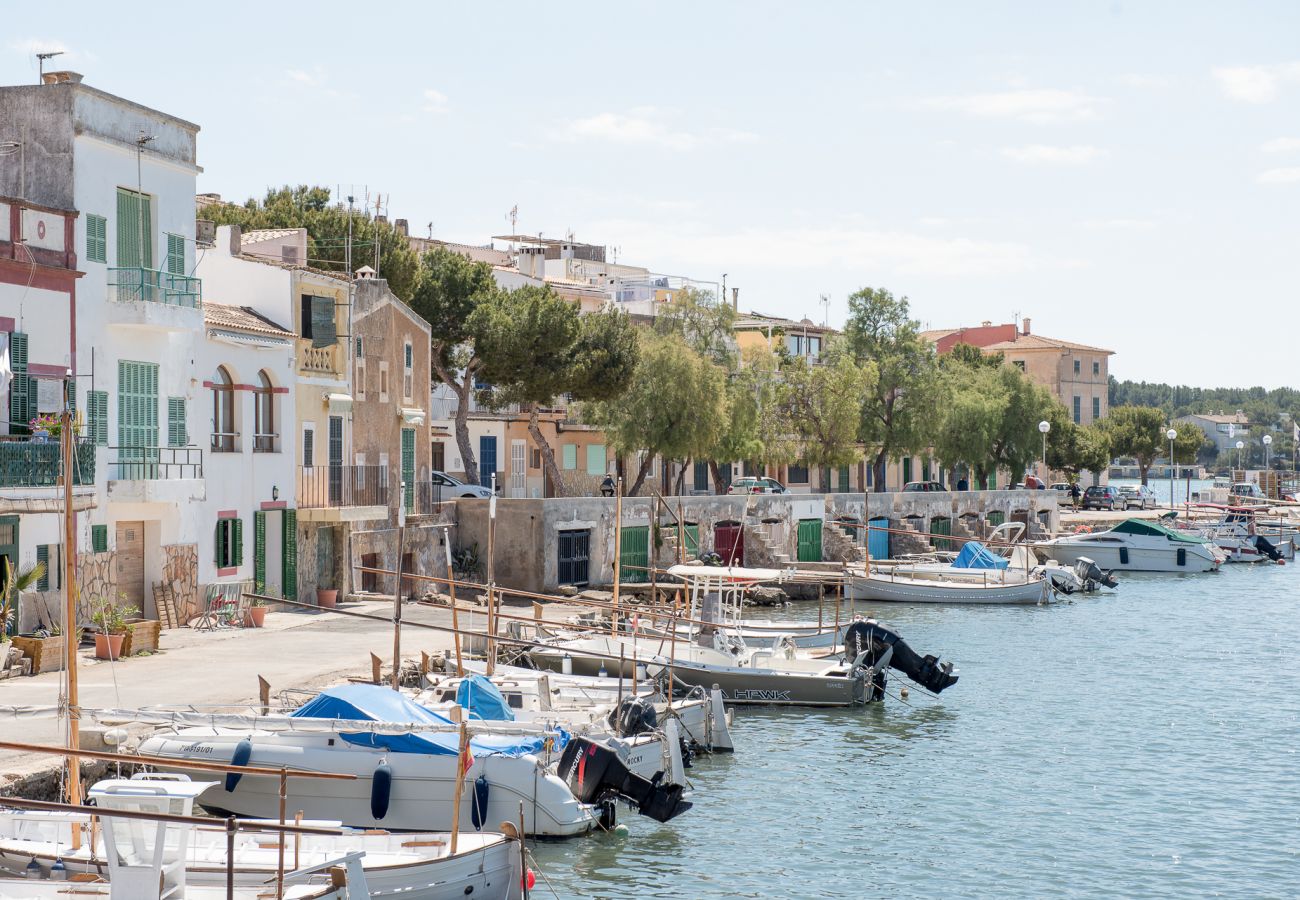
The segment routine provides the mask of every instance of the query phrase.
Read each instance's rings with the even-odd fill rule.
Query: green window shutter
[[[254,511],[254,539],[255,543],[253,560],[254,568],[254,592],[260,594],[265,592],[266,584],[266,513],[262,511]]]
[[[175,447],[182,447],[188,445],[188,437],[186,423],[186,399],[182,397],[168,397],[168,446]]]
[[[587,446],[586,451],[587,474],[592,475],[602,475],[606,473],[607,465],[606,447],[602,444],[592,444]]]
[[[152,270],[152,232],[150,196],[119,188],[117,192],[117,263],[119,267],[140,267]]]
[[[332,297],[322,297],[312,296],[311,301],[311,336],[314,348],[333,346],[337,341],[337,336],[335,324],[335,305]]]
[[[106,263],[106,219],[101,216],[90,214],[86,218],[86,255],[88,261]]]
[[[179,275],[185,275],[185,242],[183,236],[172,234],[167,234],[167,270],[170,274]]]
[[[107,393],[103,391],[88,391],[86,404],[87,422],[86,436],[87,440],[96,445],[105,445],[107,441]]]
[[[14,378],[10,386],[10,430],[12,434],[29,434],[28,423],[33,416],[31,408],[34,404],[34,386],[26,375],[28,359],[28,337],[25,333],[13,332],[9,338],[10,363]]]
[[[297,599],[297,553],[296,510],[285,509],[282,514],[282,596],[288,599]]]
[[[571,470],[576,469],[577,463],[577,446],[574,444],[565,444],[562,448],[562,465],[565,470]]]
[[[227,522],[229,520],[218,520],[215,525],[214,532],[214,564],[217,568],[221,568],[225,567],[224,541]]]
[[[50,590],[49,549],[48,545],[37,545],[36,550],[36,554],[37,562],[45,565],[45,571],[38,580],[37,585],[37,591],[46,591]]]
[[[231,565],[238,566],[243,564],[242,545],[242,518],[231,519],[233,529],[232,546],[232,556]]]
[[[95,525],[91,527],[92,553],[102,553],[107,552],[107,525]]]
[[[415,429],[401,429],[401,477],[405,486],[403,493],[403,503],[406,510],[410,511],[414,504],[415,482]]]

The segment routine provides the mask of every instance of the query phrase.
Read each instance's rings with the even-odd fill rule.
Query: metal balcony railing
[[[388,506],[388,468],[380,465],[347,466],[342,465],[299,467],[297,504],[299,508],[326,508],[368,506]]]
[[[194,447],[114,446],[109,448],[112,457],[109,462],[109,480],[158,480],[203,479],[203,449]]]
[[[0,488],[53,486],[61,483],[60,477],[62,469],[58,439],[52,438],[46,441],[25,439],[0,441]],[[94,483],[95,473],[95,448],[93,444],[78,440],[74,450],[74,460],[73,485],[89,485]]]
[[[198,309],[201,305],[201,279],[142,267],[109,267],[107,276],[110,299],[120,302],[133,302],[142,301]]]

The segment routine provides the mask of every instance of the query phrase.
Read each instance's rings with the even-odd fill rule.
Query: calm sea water
[[[735,755],[701,759],[692,770],[696,807],[665,826],[623,811],[631,832],[535,846],[536,857],[558,896],[615,898],[808,897],[1079,897],[1294,896],[1300,892],[1300,608],[1300,569],[1238,566],[1202,576],[1129,575],[1118,590],[1040,608],[921,607],[872,604],[876,617],[898,628],[916,650],[956,661],[962,680],[936,700],[921,696],[850,710],[740,710],[735,717]],[[773,617],[816,617],[815,606],[794,605]],[[540,878],[535,896],[552,896]],[[891,678],[891,692],[907,681]]]

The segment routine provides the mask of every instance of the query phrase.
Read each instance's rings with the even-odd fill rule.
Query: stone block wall
[[[198,544],[162,545],[164,557],[162,580],[171,590],[175,599],[178,622],[184,623],[199,614],[198,565]],[[156,607],[148,612],[151,617],[157,618]]]
[[[448,529],[423,524],[406,526],[404,551],[412,557],[408,573],[423,576],[446,577],[444,534]],[[351,566],[360,566],[364,555],[375,553],[378,557],[378,567],[397,572],[398,558],[398,533],[396,528],[377,530],[362,530],[353,532],[351,538]],[[409,580],[403,586],[405,595],[421,595],[429,591],[444,591],[445,587],[432,582]],[[396,576],[377,576],[378,593],[390,595],[396,591]],[[351,591],[359,591],[363,575],[354,569]]]

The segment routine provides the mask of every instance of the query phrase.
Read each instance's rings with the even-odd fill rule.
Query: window
[[[182,397],[168,397],[168,446],[175,447],[187,446],[189,442],[186,418],[186,399]]]
[[[1099,361],[1094,360],[1092,364],[1092,371],[1094,376],[1099,376],[1100,372],[1100,365]]]
[[[529,469],[538,469],[542,468],[541,450],[538,448],[530,448]]]
[[[216,524],[214,542],[214,560],[217,570],[235,568],[242,565],[242,520],[238,518],[218,519]]]
[[[185,275],[185,241],[183,236],[169,233],[167,237],[167,272],[176,275]]]
[[[107,444],[107,433],[108,419],[107,406],[108,396],[106,391],[87,391],[87,423],[86,438],[93,444],[102,446]]]
[[[379,365],[380,369],[379,399],[382,404],[388,401],[388,360],[381,360]]]
[[[153,269],[152,204],[150,196],[126,189],[117,188],[117,266]]]
[[[302,439],[302,458],[301,465],[305,467],[310,468],[314,466],[314,423],[304,423]]]
[[[792,484],[807,484],[809,479],[809,471],[806,464],[799,463],[788,466],[787,481]]]
[[[1101,419],[1100,397],[1092,397],[1092,417],[1094,421]]]
[[[1073,398],[1073,419],[1074,423],[1079,424],[1081,421],[1081,397],[1076,394]]]
[[[158,386],[159,364],[119,359],[118,366],[118,443],[138,458],[152,455],[152,449],[159,446],[159,414]]]
[[[1024,372],[1026,369],[1026,364],[1024,360],[1013,360],[1012,364],[1017,367],[1020,371]]]
[[[304,338],[311,339],[315,348],[331,346],[337,343],[337,331],[335,323],[335,303],[333,298],[308,295],[302,295],[300,310],[300,335]]]
[[[61,554],[61,547],[57,544],[49,544],[47,545],[37,545],[36,550],[37,562],[44,564],[45,570],[37,583],[37,591],[43,591],[57,590],[61,588],[62,569]]]
[[[264,370],[259,372],[258,383],[254,391],[254,409],[255,419],[254,452],[275,452],[277,435],[275,428],[275,396],[274,387],[267,372]]]
[[[1073,371],[1075,376],[1081,375],[1081,362],[1078,358],[1073,361]]]
[[[577,586],[586,586],[589,581],[589,557],[590,529],[559,531],[557,543],[557,580],[559,584],[569,584]]]
[[[607,470],[607,461],[606,446],[602,444],[591,444],[586,447],[586,467],[588,475],[605,475]]]
[[[413,394],[413,346],[408,340],[404,345],[403,391],[403,398],[409,402]]]
[[[27,434],[29,430],[27,423],[37,415],[37,390],[35,381],[27,375],[28,349],[28,334],[15,332],[10,335],[9,342],[11,365],[14,375],[9,388],[10,407],[9,412],[9,434]]]
[[[702,492],[707,491],[709,487],[709,467],[707,461],[696,461],[694,464],[693,477],[693,490]]]
[[[361,337],[357,337],[355,340],[355,359],[361,359],[363,355],[363,343]]]
[[[565,444],[562,448],[562,468],[566,470],[573,470],[577,468],[577,445],[573,444]]]
[[[86,252],[87,260],[93,262],[106,263],[106,218],[96,215],[88,214],[86,218]]]
[[[102,524],[91,526],[91,541],[93,553],[102,553],[107,552],[108,548],[107,525]]]
[[[211,392],[212,396],[212,425],[211,448],[213,452],[231,452],[235,451],[236,435],[234,392],[233,382],[225,367],[218,367],[213,377]]]
[[[366,364],[364,358],[358,357],[355,364],[354,390],[357,400],[365,400],[366,376]]]
[[[445,445],[439,441],[434,441],[431,446],[431,466],[434,471],[445,471]]]

